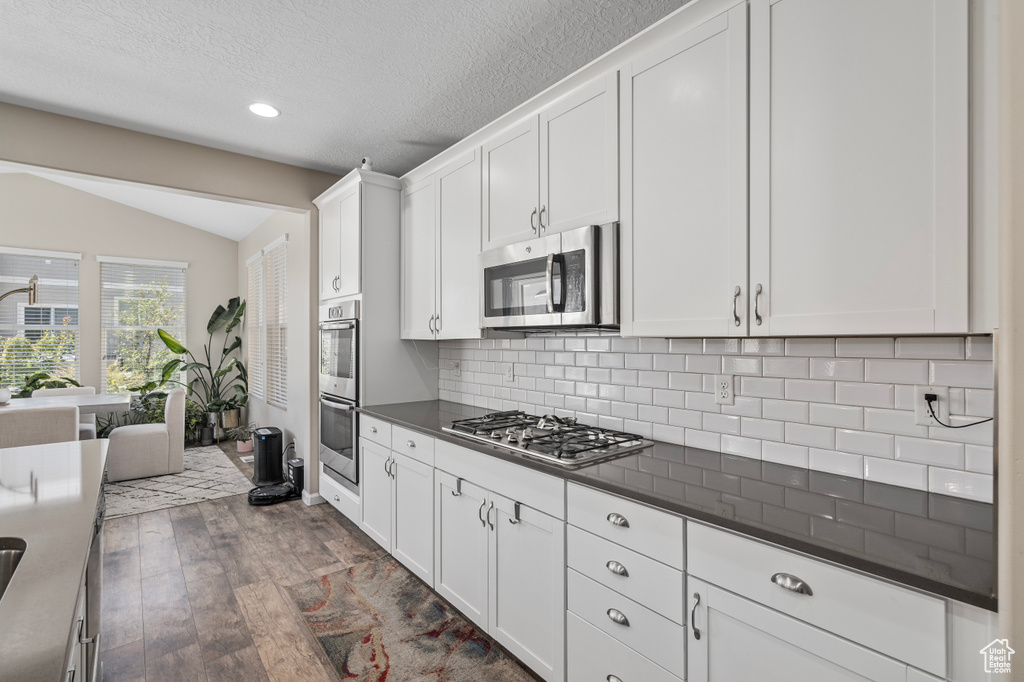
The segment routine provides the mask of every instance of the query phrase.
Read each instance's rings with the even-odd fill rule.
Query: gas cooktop
[[[647,440],[637,435],[580,424],[575,418],[531,415],[521,411],[506,411],[487,414],[481,417],[458,420],[441,430],[472,440],[494,444],[516,453],[535,458],[566,468],[577,468],[619,457],[653,445],[652,441]]]

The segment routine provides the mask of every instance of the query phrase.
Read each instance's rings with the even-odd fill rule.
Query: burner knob
[[[490,438],[497,440],[501,440],[503,436],[503,435],[499,430],[495,430],[490,433]]]

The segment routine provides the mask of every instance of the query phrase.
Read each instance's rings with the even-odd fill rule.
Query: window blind
[[[148,381],[159,381],[163,366],[175,357],[158,336],[157,329],[164,329],[186,347],[186,270],[180,266],[163,266],[145,262],[133,263],[118,259],[100,261],[101,297],[101,341],[103,390],[108,393],[124,392]]]
[[[270,249],[264,257],[265,265],[265,303],[267,399],[268,404],[287,409],[287,241]]]
[[[30,307],[27,293],[15,294],[0,302],[0,387],[19,388],[27,376],[41,371],[56,377],[80,378],[79,281],[79,262],[77,258],[67,258],[46,254],[35,255],[27,250],[0,250],[0,295],[26,286],[33,275],[38,276],[38,302]]]
[[[262,255],[248,262],[248,286],[246,310],[247,343],[248,353],[248,389],[251,396],[266,401],[266,392],[265,351],[264,347],[265,329],[264,298],[264,265]]]

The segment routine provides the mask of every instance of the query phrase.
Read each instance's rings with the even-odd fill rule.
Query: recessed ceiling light
[[[249,110],[256,115],[264,117],[276,117],[280,115],[280,110],[273,106],[265,103],[261,103],[257,102],[250,105]]]

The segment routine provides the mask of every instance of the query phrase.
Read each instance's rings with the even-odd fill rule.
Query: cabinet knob
[[[612,560],[607,562],[606,566],[608,570],[617,575],[625,577],[629,576],[628,570],[620,563],[616,561]]]
[[[377,429],[375,426],[371,426],[370,428],[370,432],[375,434],[376,432],[377,434]]]
[[[611,513],[607,516],[607,520],[613,525],[626,528],[630,527],[628,520],[623,516],[617,513]]]
[[[622,682],[621,678],[613,674],[609,674],[606,678],[607,682]]]
[[[629,623],[628,618],[620,611],[614,608],[610,608],[607,612],[608,617],[614,622],[620,625],[628,627]]]
[[[340,497],[337,495],[335,495],[334,498],[335,501],[340,502]]]
[[[770,579],[773,583],[789,591],[810,596],[814,595],[811,589],[804,581],[793,575],[784,573],[776,573]]]
[[[414,448],[415,446],[415,444],[413,440],[408,440],[406,444],[408,448]]]

